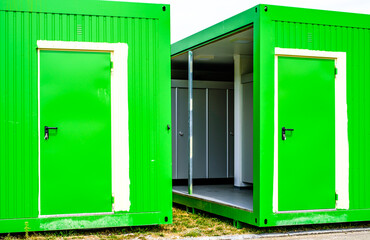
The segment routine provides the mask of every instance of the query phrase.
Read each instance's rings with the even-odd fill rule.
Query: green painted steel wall
[[[163,5],[105,2],[98,6],[94,3],[87,4],[83,2],[68,4],[64,2],[58,4],[39,4],[43,1],[35,1],[33,5],[24,1],[18,1],[19,6],[11,5],[13,1],[0,2],[0,203],[0,219],[33,218],[38,216],[38,133],[37,118],[38,114],[37,83],[38,70],[36,40],[48,40],[127,43],[129,51],[128,62],[129,141],[130,157],[130,198],[131,204],[130,213],[163,212],[163,217],[157,220],[164,223],[164,216],[168,216],[171,223],[172,219],[171,202],[171,132],[165,127],[171,123],[170,70],[170,58],[169,5],[164,12]],[[54,9],[63,13],[54,13]],[[131,16],[137,13],[137,17]]]
[[[260,157],[254,161],[259,161],[259,192],[260,205],[259,214],[261,219],[260,226],[292,225],[336,222],[369,221],[370,194],[368,193],[370,176],[369,172],[368,139],[369,131],[367,127],[369,120],[369,88],[370,72],[368,68],[370,61],[369,35],[370,23],[370,15],[295,8],[267,5],[260,5],[263,9],[260,13],[260,19],[254,30],[256,50],[260,55],[254,56],[258,74],[254,80],[259,83],[258,91],[260,103],[258,121],[261,126],[258,131],[259,135]],[[273,185],[274,135],[274,93],[275,47],[286,48],[293,48],[328,51],[342,51],[347,53],[347,95],[349,146],[349,190],[350,210],[281,214],[272,212]]]
[[[287,48],[293,48],[328,51],[338,51],[347,53],[347,93],[348,115],[349,149],[349,159],[350,163],[349,170],[349,183],[350,209],[363,209],[370,208],[370,167],[370,156],[368,152],[370,141],[369,137],[370,131],[368,127],[370,120],[370,67],[370,29],[349,27],[291,22],[275,21],[275,35],[276,47]]]

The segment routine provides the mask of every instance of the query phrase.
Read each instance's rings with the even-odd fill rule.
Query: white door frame
[[[124,43],[110,43],[78,42],[55,41],[37,40],[38,62],[38,149],[38,160],[39,190],[38,203],[39,217],[52,217],[77,216],[111,214],[115,211],[129,211],[130,207],[130,198],[129,159],[128,117],[128,91],[127,86],[128,76],[127,71],[128,45]],[[41,192],[40,183],[40,132],[41,128],[40,123],[40,52],[45,50],[62,51],[94,51],[107,52],[111,53],[111,60],[113,63],[113,67],[111,71],[111,132],[112,174],[112,194],[115,200],[112,206],[112,212],[106,213],[91,213],[69,214],[47,215],[41,215],[40,192]]]
[[[273,194],[273,213],[279,213],[278,208],[278,141],[279,137],[278,118],[278,57],[280,56],[327,59],[333,59],[338,70],[335,79],[335,190],[338,195],[338,199],[336,202],[336,209],[349,209],[349,158],[348,135],[347,99],[346,92],[346,52],[336,52],[320,51],[301,49],[295,49],[275,48],[275,76],[274,123],[274,171]],[[324,211],[326,210],[306,210],[304,211],[292,211],[295,212]]]

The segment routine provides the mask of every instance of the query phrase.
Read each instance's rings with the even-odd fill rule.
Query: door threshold
[[[279,211],[275,212],[278,214],[283,213],[301,213],[316,212],[324,212],[331,211],[335,211],[338,209],[318,209],[316,210],[301,210],[285,211]]]
[[[46,218],[63,217],[73,217],[88,216],[105,215],[111,215],[115,213],[113,212],[103,212],[101,213],[87,213],[71,214],[63,214],[47,215],[39,215],[39,218]]]

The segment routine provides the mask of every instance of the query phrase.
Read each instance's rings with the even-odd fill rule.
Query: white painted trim
[[[41,50],[37,49],[38,59],[38,184],[39,188],[38,197],[38,213],[40,216],[41,210],[40,202],[41,196],[40,191],[41,187],[40,176],[41,171],[40,168],[40,152],[41,154],[40,147],[40,139],[41,135],[40,134],[41,130],[40,121],[40,51]]]
[[[336,202],[336,209],[349,209],[349,157],[348,134],[347,98],[346,93],[346,52],[336,52],[320,51],[301,49],[291,49],[275,48],[275,94],[274,119],[275,123],[274,134],[274,172],[273,195],[273,211],[278,213],[278,140],[279,136],[278,121],[278,56],[285,56],[309,58],[317,58],[334,59],[338,72],[335,78],[335,190],[338,195],[338,199]]]
[[[274,165],[273,186],[273,211],[274,213],[278,212],[278,133],[279,129],[278,124],[278,66],[277,61],[279,56],[275,55],[275,67],[274,72],[275,70],[274,85],[274,136]]]
[[[127,48],[127,44],[123,43],[108,43],[86,42],[82,42],[60,41],[56,41],[38,40],[37,42],[37,46],[39,50],[67,50],[71,51],[75,50],[82,51],[95,51],[112,52],[116,51],[120,48],[122,48],[122,45],[126,45],[126,49]]]
[[[77,51],[93,51],[110,52],[113,64],[113,68],[111,74],[111,112],[112,164],[112,193],[115,199],[112,211],[129,211],[130,207],[130,190],[129,167],[129,155],[128,108],[128,90],[127,86],[128,78],[127,68],[128,50],[128,45],[124,43],[103,43],[81,42],[48,41],[42,40],[37,40],[38,54],[38,108],[39,158],[39,215],[41,210],[40,201],[40,136],[40,50],[54,50]]]

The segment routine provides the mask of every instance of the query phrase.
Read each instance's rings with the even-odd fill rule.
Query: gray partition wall
[[[193,177],[198,179],[215,178],[232,178],[234,171],[234,141],[233,137],[234,117],[234,105],[233,82],[194,81],[193,100]],[[172,80],[172,121],[173,169],[173,179],[187,179],[188,175],[188,96],[187,81],[181,80]]]

